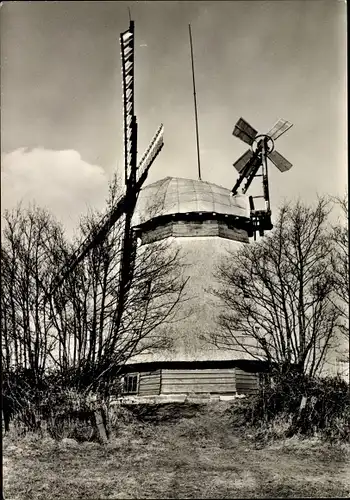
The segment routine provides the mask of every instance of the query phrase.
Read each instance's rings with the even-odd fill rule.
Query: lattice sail
[[[138,166],[138,170],[142,176],[142,172],[144,172],[149,169],[150,166],[153,162],[157,155],[158,155],[164,144],[163,134],[164,130],[163,124],[161,124],[153,138],[149,146],[145,152]]]
[[[123,111],[124,125],[124,148],[125,170],[125,183],[130,175],[132,166],[133,144],[134,108],[134,43],[135,39],[134,30],[134,22],[130,21],[129,29],[120,35],[122,70]]]

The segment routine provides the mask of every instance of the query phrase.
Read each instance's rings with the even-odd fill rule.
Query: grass
[[[232,429],[226,403],[217,403],[198,407],[185,412],[183,416],[174,410],[172,420],[163,416],[157,419],[144,415],[143,422],[131,416],[129,424],[121,423],[107,446],[85,442],[70,446],[48,439],[40,439],[33,434],[18,439],[10,434],[3,438],[3,471],[5,500],[40,499],[50,500],[151,498],[155,499],[192,498],[291,498],[348,497],[350,492],[350,445],[327,445],[316,440],[293,438],[259,446],[239,429]]]

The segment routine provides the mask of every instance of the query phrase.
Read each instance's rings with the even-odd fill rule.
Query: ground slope
[[[314,440],[293,439],[261,447],[246,437],[238,430],[231,431],[228,413],[218,411],[218,406],[209,405],[206,409],[195,415],[158,422],[132,423],[129,427],[121,426],[117,434],[106,447],[93,443],[82,443],[69,445],[27,437],[15,440],[9,436],[4,438],[4,491],[6,500],[34,499],[57,500],[69,499],[166,498],[235,498],[348,497],[350,492],[349,448],[344,445],[325,446]]]

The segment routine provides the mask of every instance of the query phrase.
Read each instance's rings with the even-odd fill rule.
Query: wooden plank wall
[[[258,374],[244,371],[236,367],[236,378],[237,394],[250,394],[255,393],[258,389]]]
[[[139,386],[138,395],[143,396],[160,395],[161,375],[161,370],[159,369],[149,372],[141,372],[139,378]]]
[[[232,223],[228,226],[227,222],[214,219],[210,220],[185,220],[166,222],[152,229],[145,230],[142,234],[142,243],[145,244],[149,243],[172,236],[179,237],[184,237],[203,236],[208,237],[219,236],[233,240],[247,243],[249,241],[246,230],[234,227]]]
[[[217,394],[220,393],[231,394],[236,392],[235,373],[235,368],[229,369],[204,369],[192,370],[188,369],[180,370],[173,370],[163,369],[161,376],[161,394],[166,394],[213,393]]]

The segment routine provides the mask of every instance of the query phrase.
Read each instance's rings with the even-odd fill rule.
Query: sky
[[[276,147],[294,166],[289,172],[281,173],[273,165],[269,168],[270,192],[273,211],[285,200],[301,199],[311,203],[321,194],[343,195],[347,183],[346,2],[337,0],[247,1],[88,2],[3,2],[0,10],[1,53],[1,208],[12,208],[19,200],[32,201],[48,208],[71,230],[87,209],[104,209],[108,182],[114,172],[123,173],[122,103],[121,70],[119,35],[129,27],[128,6],[135,23],[135,108],[139,126],[138,154],[140,158],[160,124],[164,124],[164,148],[152,166],[147,182],[153,182],[167,176],[198,178],[197,168],[192,79],[188,27],[191,23],[194,50],[202,179],[232,189],[237,176],[232,164],[248,147],[232,135],[235,123],[242,116],[261,133],[267,132],[280,117],[292,121],[293,127],[276,142]]]

